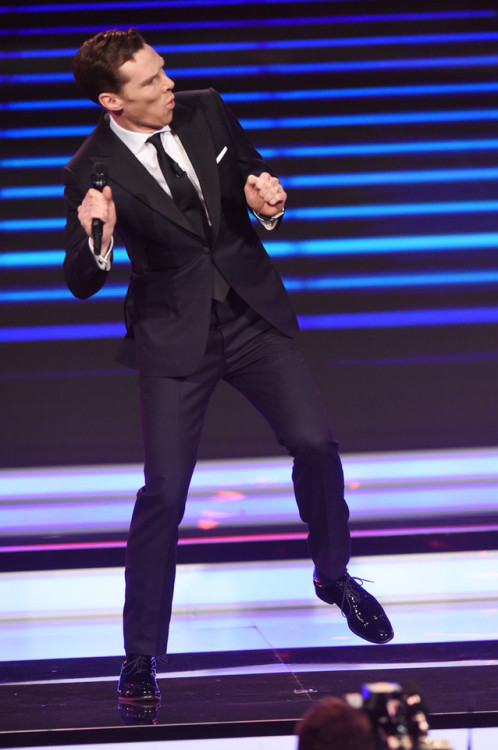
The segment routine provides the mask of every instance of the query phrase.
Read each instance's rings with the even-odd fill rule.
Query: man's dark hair
[[[296,729],[299,739],[298,750],[374,750],[378,747],[376,733],[367,714],[360,710],[349,705],[344,699],[335,697],[328,697],[318,703],[306,713]]]
[[[134,27],[127,30],[109,30],[100,32],[85,42],[78,51],[73,62],[73,72],[77,85],[86,96],[98,104],[98,96],[104,92],[119,93],[126,81],[118,76],[118,70],[121,65],[133,58],[136,52],[144,47],[146,43],[140,33]]]

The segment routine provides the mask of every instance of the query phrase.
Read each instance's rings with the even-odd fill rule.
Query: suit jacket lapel
[[[191,224],[186,220],[183,214],[148,171],[141,163],[110,129],[104,117],[100,122],[96,131],[96,138],[99,155],[94,161],[101,161],[107,165],[110,180],[119,184],[123,189],[132,194],[152,209],[191,232],[193,231]]]

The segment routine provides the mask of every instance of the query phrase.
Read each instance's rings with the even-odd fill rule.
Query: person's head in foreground
[[[298,750],[377,750],[378,746],[375,731],[368,716],[362,711],[349,705],[346,700],[336,697],[328,697],[319,702],[304,715],[297,728],[298,742]]]

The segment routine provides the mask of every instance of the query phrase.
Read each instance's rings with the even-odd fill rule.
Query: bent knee
[[[339,448],[339,444],[334,439],[331,434],[317,435],[302,435],[294,444],[290,453],[296,458],[303,456],[310,457],[334,456],[338,456]]]

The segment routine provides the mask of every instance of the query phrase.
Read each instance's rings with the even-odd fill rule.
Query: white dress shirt
[[[153,133],[141,133],[124,129],[110,116],[110,128],[130,150],[161,186],[171,198],[171,193],[163,174],[159,166],[156,149],[152,143],[146,143]],[[198,194],[202,204],[207,212],[204,199],[198,178],[187,154],[179,138],[168,125],[156,132],[161,132],[161,142],[166,152],[187,174]]]

